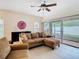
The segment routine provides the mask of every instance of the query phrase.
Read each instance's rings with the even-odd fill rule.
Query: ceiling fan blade
[[[38,12],[42,10],[40,9],[38,10],[36,11]]]
[[[32,7],[41,7],[39,6],[29,6]]]
[[[53,4],[46,5],[46,7],[56,6],[58,4],[55,3]]]
[[[49,13],[51,10],[47,8],[46,9]]]

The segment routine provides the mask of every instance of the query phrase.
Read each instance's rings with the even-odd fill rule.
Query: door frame
[[[60,42],[63,43],[63,21],[61,20],[57,20],[59,21],[52,21],[51,24],[52,22],[51,26],[53,27],[53,25],[52,24],[56,22],[59,22],[60,24]],[[52,31],[55,31],[51,34],[54,34],[54,38],[56,38],[55,35],[56,30],[55,27],[55,23],[54,25],[54,30]]]

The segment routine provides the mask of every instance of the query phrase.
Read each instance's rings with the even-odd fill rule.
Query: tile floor
[[[29,51],[29,59],[79,59],[79,49],[77,48],[72,47],[62,44],[61,45],[61,46],[56,48],[55,50],[50,49],[49,47],[42,46],[34,48]]]
[[[63,40],[63,43],[74,46],[79,48],[79,43],[77,42],[75,42],[67,40]]]

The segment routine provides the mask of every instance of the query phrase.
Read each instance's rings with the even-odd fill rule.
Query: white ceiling
[[[0,0],[0,9],[2,9],[14,11],[21,12],[33,15],[46,18],[48,19],[53,18],[57,18],[66,16],[71,15],[78,14],[79,12],[79,0],[46,0],[47,2],[47,4],[53,3],[57,3],[57,6],[52,7],[48,8],[51,9],[51,12],[43,11],[45,12],[42,11],[38,12],[36,11],[40,8],[38,7],[29,7],[32,5],[39,6],[41,2],[41,1],[45,1],[43,0]]]

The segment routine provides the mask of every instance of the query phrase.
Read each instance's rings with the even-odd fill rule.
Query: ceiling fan
[[[57,4],[56,3],[50,4],[46,4],[46,1],[42,1],[44,2],[39,6],[30,6],[33,7],[39,7],[41,8],[36,11],[38,12],[42,10],[44,11],[45,10],[49,12],[51,11],[48,7],[56,6]]]

